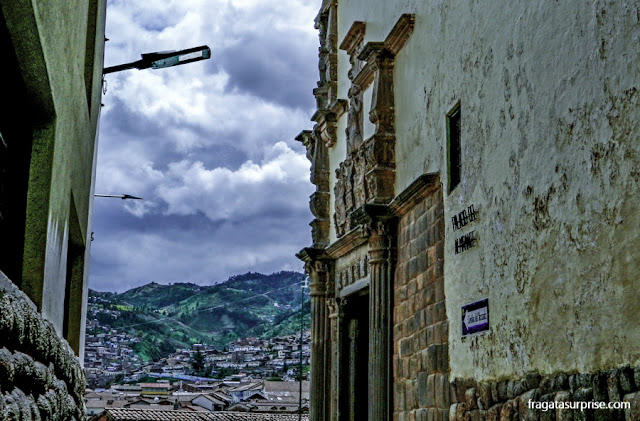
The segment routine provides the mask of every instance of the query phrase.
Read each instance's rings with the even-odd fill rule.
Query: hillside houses
[[[123,382],[136,382],[145,377],[172,378],[188,381],[199,380],[193,374],[215,377],[230,380],[242,372],[254,379],[277,377],[287,380],[297,375],[300,359],[299,335],[293,335],[268,339],[252,338],[241,339],[231,343],[221,350],[211,345],[194,343],[190,349],[180,349],[155,362],[144,361],[134,350],[139,346],[140,339],[132,332],[127,332],[110,326],[107,322],[118,318],[119,314],[109,300],[98,296],[91,296],[88,316],[86,337],[85,366],[88,388],[104,388],[114,383]],[[302,346],[303,373],[309,365],[310,348],[309,343],[311,333],[307,332],[303,335]],[[204,372],[195,373],[192,364],[195,353],[200,353],[204,358]]]
[[[189,349],[180,349],[164,358],[154,362],[144,361],[134,350],[139,339],[129,333],[101,324],[99,320],[105,315],[117,314],[107,306],[93,310],[90,314],[86,337],[85,366],[88,388],[104,388],[111,384],[121,382],[136,382],[145,377],[168,378],[181,379],[187,381],[206,380],[206,375],[229,381],[240,379],[247,376],[253,379],[267,379],[275,376],[289,381],[297,375],[301,361],[304,373],[309,364],[310,348],[310,332],[305,332],[302,341],[302,360],[300,353],[300,344],[299,335],[293,335],[268,339],[250,338],[238,340],[219,351],[214,346],[203,344],[195,344]],[[198,353],[202,355],[204,362],[204,369],[196,374],[192,364],[194,357]],[[95,301],[101,298],[92,297]]]

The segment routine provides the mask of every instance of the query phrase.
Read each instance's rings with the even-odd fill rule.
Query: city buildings
[[[3,0],[0,6],[0,47],[3,59],[0,81],[3,98],[0,115],[0,369],[0,419],[84,419],[82,398],[84,376],[77,357],[83,357],[89,247],[91,235],[90,224],[97,128],[101,105],[105,0],[33,1]]]
[[[640,303],[638,288],[639,239],[640,93],[640,54],[636,46],[640,30],[638,4],[624,1],[596,2],[510,1],[479,2],[324,0],[316,21],[320,39],[318,87],[314,91],[318,105],[313,131],[303,131],[298,138],[306,147],[316,191],[311,197],[312,245],[299,253],[311,278],[312,313],[311,420],[362,420],[571,419],[574,410],[540,411],[527,405],[528,401],[577,401],[628,402],[629,409],[593,409],[579,413],[586,419],[640,419],[640,329],[637,319]]]
[[[205,413],[189,411],[173,411],[130,409],[114,409],[108,410],[97,419],[97,421],[300,421],[298,420],[308,421],[308,416],[303,414],[301,418],[297,415],[281,414],[235,413],[223,412],[217,412]]]
[[[257,379],[244,378],[243,381],[231,380],[227,381],[210,379],[195,382],[160,380],[156,383],[140,383],[123,387],[117,384],[107,390],[91,391],[85,394],[84,400],[88,415],[98,418],[113,409],[155,411],[175,411],[212,412],[266,414],[284,414],[301,413],[308,414],[309,404],[309,382],[304,380],[301,386],[298,382],[288,381],[265,381]],[[302,385],[302,396],[298,393]]]

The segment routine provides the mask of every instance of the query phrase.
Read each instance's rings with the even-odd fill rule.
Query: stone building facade
[[[82,358],[87,295],[87,283],[97,129],[101,105],[105,10],[106,2],[102,0],[71,0],[35,1],[3,0],[0,4],[0,48],[4,63],[0,67],[0,91],[3,97],[0,106],[0,419],[41,420],[85,419],[82,399],[84,376],[78,357]]]
[[[312,244],[298,253],[310,277],[312,307],[311,420],[491,420],[640,419],[640,347],[638,262],[640,258],[640,175],[640,85],[640,5],[622,0],[589,2],[519,1],[476,2],[324,0],[315,22],[320,37],[318,86],[314,91],[317,103],[313,129],[301,132],[297,139],[306,146],[316,192],[310,197]],[[628,409],[546,410],[529,406],[528,402],[629,402]]]

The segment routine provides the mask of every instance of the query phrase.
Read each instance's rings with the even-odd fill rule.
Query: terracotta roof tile
[[[202,412],[148,409],[121,409],[107,409],[106,412],[109,420],[118,421],[298,421],[298,414],[267,414],[253,413],[231,412]],[[302,421],[308,421],[308,415],[303,414]]]

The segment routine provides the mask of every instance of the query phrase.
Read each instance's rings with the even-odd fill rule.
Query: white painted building
[[[488,416],[490,410],[510,417],[516,397],[574,393],[584,388],[603,400],[637,402],[637,388],[627,386],[634,367],[640,367],[638,314],[640,310],[638,275],[640,256],[640,124],[639,4],[627,1],[410,1],[324,0],[316,21],[320,34],[319,78],[314,129],[299,134],[312,163],[312,245],[299,253],[311,278],[312,338],[311,420],[336,420],[338,413],[376,420],[429,418],[454,420]],[[611,377],[612,390],[601,389],[601,376]],[[520,418],[537,415],[521,408]]]

